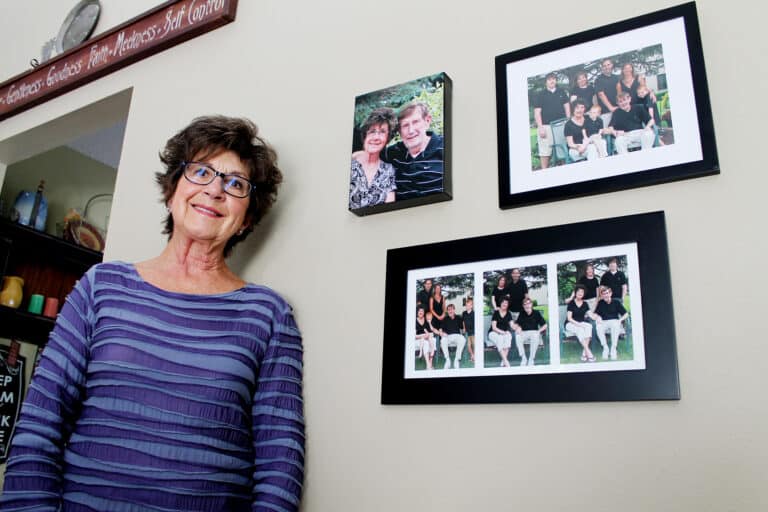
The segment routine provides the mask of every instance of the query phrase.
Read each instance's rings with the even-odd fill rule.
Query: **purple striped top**
[[[13,437],[0,510],[125,511],[297,511],[303,482],[304,446],[301,339],[289,305],[271,289],[250,284],[232,292],[210,295],[193,295],[164,291],[144,281],[130,264],[115,262],[96,265],[83,276],[67,299],[36,370]]]

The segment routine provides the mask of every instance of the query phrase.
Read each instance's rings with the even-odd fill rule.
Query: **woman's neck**
[[[227,268],[223,253],[223,248],[218,244],[203,242],[180,236],[173,236],[159,257],[170,267],[175,267],[188,273],[193,274],[204,272],[211,272],[215,273]]]
[[[243,286],[245,282],[232,272],[226,264],[223,254],[223,248],[215,245],[174,236],[162,252],[155,258],[136,264],[136,269],[144,280],[162,289],[169,291],[200,294],[209,294],[233,291]]]

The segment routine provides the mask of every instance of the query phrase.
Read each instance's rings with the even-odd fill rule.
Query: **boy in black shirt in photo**
[[[464,326],[464,333],[467,337],[467,344],[471,362],[475,362],[474,353],[475,331],[475,321],[473,307],[473,298],[470,297],[465,300],[465,310],[462,314],[462,318]]]
[[[533,310],[532,301],[527,297],[523,302],[523,310],[516,319],[515,340],[519,355],[521,359],[521,366],[526,365],[526,359],[524,347],[525,342],[529,343],[529,356],[527,359],[527,365],[533,366],[536,353],[540,344],[542,344],[542,333],[546,331],[548,325],[539,311]]]
[[[597,149],[599,157],[603,158],[607,156],[607,144],[603,136],[604,123],[601,117],[601,109],[599,105],[594,105],[589,109],[588,114],[585,118],[584,127],[585,133],[591,144],[594,144]]]
[[[652,148],[656,137],[653,127],[654,121],[647,109],[639,105],[631,105],[631,95],[625,92],[620,92],[617,98],[619,107],[613,111],[609,127],[616,138],[615,143],[618,154],[624,154],[628,152],[629,145],[639,143],[643,150]]]
[[[444,368],[447,369],[451,367],[451,363],[449,351],[449,346],[455,346],[456,350],[453,368],[456,369],[460,368],[460,363],[466,341],[462,333],[464,329],[464,324],[461,316],[456,315],[454,304],[448,304],[446,309],[447,313],[441,324],[441,330],[445,333],[445,337],[441,340],[440,347],[445,359],[445,363]]]
[[[622,304],[617,300],[612,299],[613,294],[611,288],[603,286],[601,289],[601,298],[596,307],[593,316],[596,322],[596,329],[598,337],[603,349],[602,354],[602,359],[605,360],[609,359],[614,360],[618,359],[617,346],[620,334],[622,330],[622,322],[628,317],[628,313]],[[606,332],[610,332],[611,336],[610,350],[607,344],[606,336]]]

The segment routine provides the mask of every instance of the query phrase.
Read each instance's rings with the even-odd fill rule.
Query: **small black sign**
[[[23,356],[18,355],[18,350],[11,350],[9,358],[9,347],[0,347],[0,463],[4,463],[7,459],[8,451],[24,395],[24,380],[26,360]]]

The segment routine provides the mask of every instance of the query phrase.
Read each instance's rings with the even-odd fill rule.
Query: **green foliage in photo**
[[[422,101],[428,106],[432,120],[429,130],[438,135],[443,135],[444,131],[444,73],[433,75],[369,93],[357,97],[355,103],[354,124],[355,132],[374,109],[385,107],[392,108],[396,112],[411,101]],[[395,134],[390,144],[399,141],[399,134]]]

